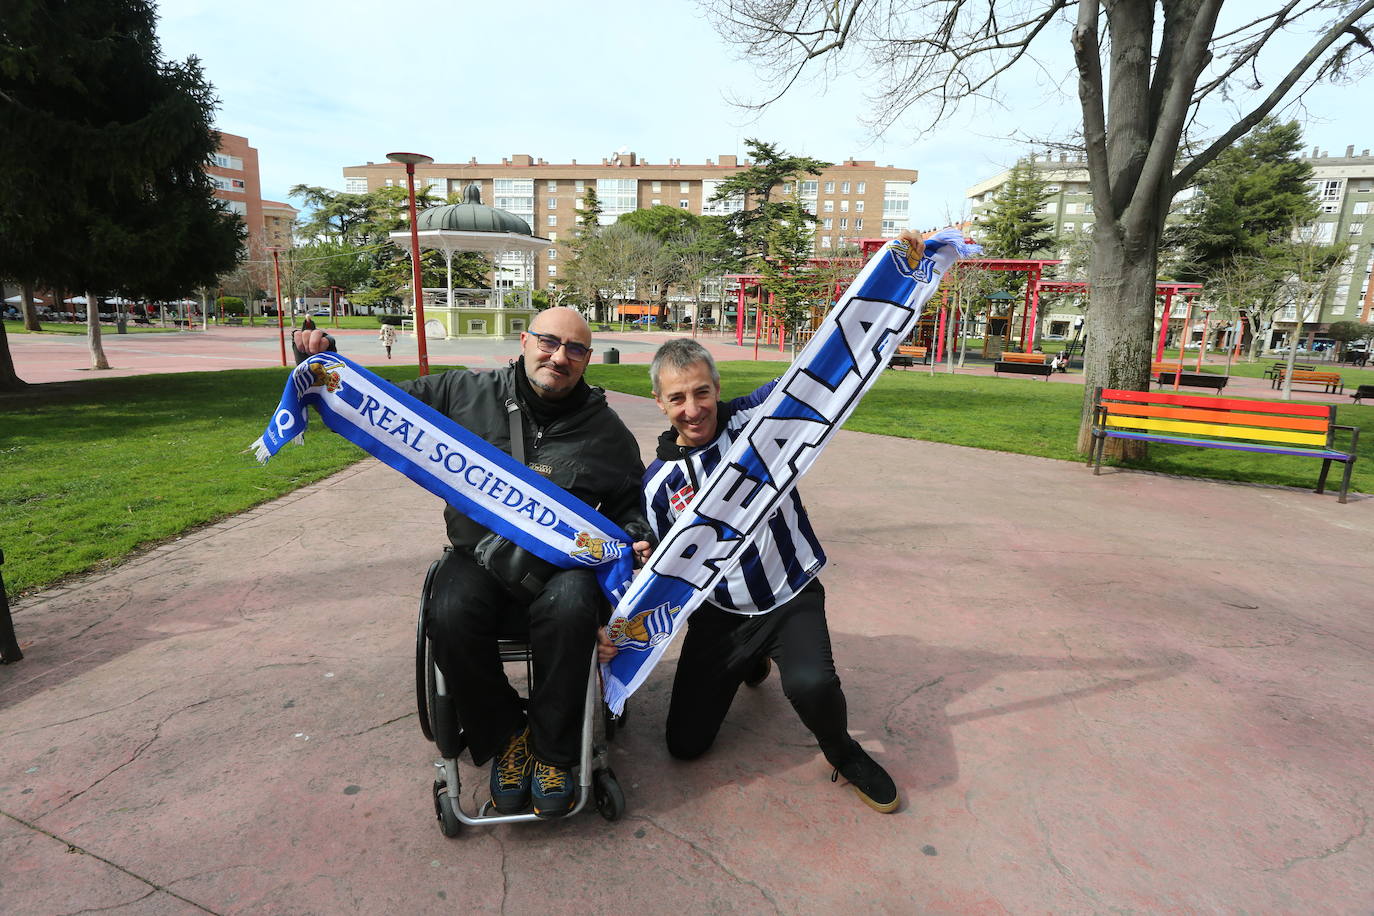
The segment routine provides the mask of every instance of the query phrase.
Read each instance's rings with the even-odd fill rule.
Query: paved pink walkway
[[[0,670],[0,913],[53,914],[95,910],[135,913],[1000,913],[1200,912],[1367,913],[1374,909],[1374,616],[1374,499],[1356,496],[1347,506],[1300,489],[1233,485],[1128,472],[1091,473],[1076,464],[842,431],[804,483],[803,493],[828,554],[829,617],[854,734],[891,769],[906,799],[897,815],[876,815],[837,785],[773,679],[739,697],[714,751],[691,765],[669,760],[661,736],[676,649],[637,697],[612,759],[630,801],[626,819],[610,825],[592,813],[559,823],[474,830],[447,841],[434,825],[429,798],[433,749],[419,734],[413,703],[413,623],[422,574],[444,540],[437,500],[373,461],[160,547],[117,567],[17,602],[15,620],[27,658]],[[646,453],[663,420],[649,400],[612,395]]]

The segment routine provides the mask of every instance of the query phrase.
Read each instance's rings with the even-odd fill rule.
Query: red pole
[[[760,288],[759,300],[755,304],[754,345],[754,359],[758,360],[760,322],[761,314],[762,292]]]
[[[1033,268],[1028,278],[1028,295],[1030,303],[1030,339],[1026,343],[1025,352],[1029,353],[1033,351],[1034,345],[1035,332],[1037,327],[1038,313],[1039,269]]]
[[[937,335],[938,335],[937,346],[937,353],[934,362],[938,363],[943,360],[944,356],[945,340],[945,327],[947,310],[943,301],[939,309]]]
[[[1192,298],[1185,296],[1186,308],[1180,342],[1180,349],[1177,365],[1175,369],[1175,379],[1174,390],[1178,391],[1180,386],[1183,367],[1183,360],[1187,339],[1190,335],[1190,326],[1192,302]]]
[[[284,327],[282,317],[282,303],[280,287],[279,264],[279,250],[273,247],[272,252],[274,264],[274,276],[277,304],[277,315],[278,321],[281,363],[283,367],[287,366],[286,351],[284,339]]]
[[[737,345],[742,346],[743,342],[744,324],[746,310],[745,303],[746,294],[744,281],[741,277],[737,297],[736,326],[736,339]]]
[[[1200,342],[1196,370],[1199,374],[1202,370],[1203,354],[1207,344],[1208,326],[1209,316],[1204,308],[1204,320],[1202,340]]]
[[[1155,357],[1155,362],[1162,362],[1167,336],[1167,332],[1172,306],[1173,290],[1166,290],[1160,328]]]
[[[409,203],[409,213],[412,247],[413,286],[419,375],[424,376],[429,374],[423,306],[423,297],[420,255],[414,182],[415,166],[414,162],[406,162]]]

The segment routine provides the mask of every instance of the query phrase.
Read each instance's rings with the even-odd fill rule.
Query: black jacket
[[[520,397],[514,373],[524,371],[517,361],[502,369],[486,372],[453,370],[398,383],[403,390],[458,422],[469,431],[511,455],[510,427],[505,404],[513,398],[522,408],[526,464],[620,525],[635,540],[654,540],[641,504],[640,484],[644,469],[636,439],[607,403],[603,389],[591,388],[582,407],[541,427]],[[471,548],[489,530],[448,506],[444,511],[450,540],[457,547]]]

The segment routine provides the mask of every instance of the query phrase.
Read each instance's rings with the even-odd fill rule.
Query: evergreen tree
[[[0,202],[0,275],[55,288],[139,298],[174,298],[211,284],[237,262],[244,231],[240,220],[215,201],[205,168],[219,141],[210,123],[216,101],[196,59],[170,63],[161,60],[152,5],[145,0],[7,0],[0,22]],[[94,366],[103,368],[96,302],[88,303]]]
[[[1021,159],[1016,164],[998,193],[989,216],[981,224],[980,239],[990,257],[1011,258],[1030,258],[1050,251],[1054,245],[1053,224],[1042,214],[1042,209],[1051,196],[1046,183],[1039,175],[1032,163]]]
[[[1196,192],[1177,228],[1166,233],[1166,242],[1183,248],[1184,256],[1180,272],[1183,279],[1206,282],[1226,265],[1247,257],[1271,260],[1289,248],[1292,226],[1310,224],[1319,212],[1310,190],[1311,166],[1299,159],[1303,140],[1298,122],[1282,123],[1267,117],[1235,146],[1220,153],[1214,162],[1200,172]]]
[[[774,195],[790,182],[796,182],[804,175],[818,175],[832,163],[808,157],[787,155],[774,144],[752,138],[744,142],[754,164],[721,182],[710,201],[715,202],[738,197],[744,200],[744,208],[729,215],[726,222],[738,239],[737,260],[757,269],[768,252],[771,238],[779,225],[793,219],[800,209],[794,200]],[[806,220],[813,223],[816,217],[802,210]]]

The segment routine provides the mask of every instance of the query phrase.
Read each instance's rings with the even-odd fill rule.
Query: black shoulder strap
[[[521,464],[525,464],[523,429],[520,407],[514,398],[507,398],[506,407],[510,428],[511,455]]]

